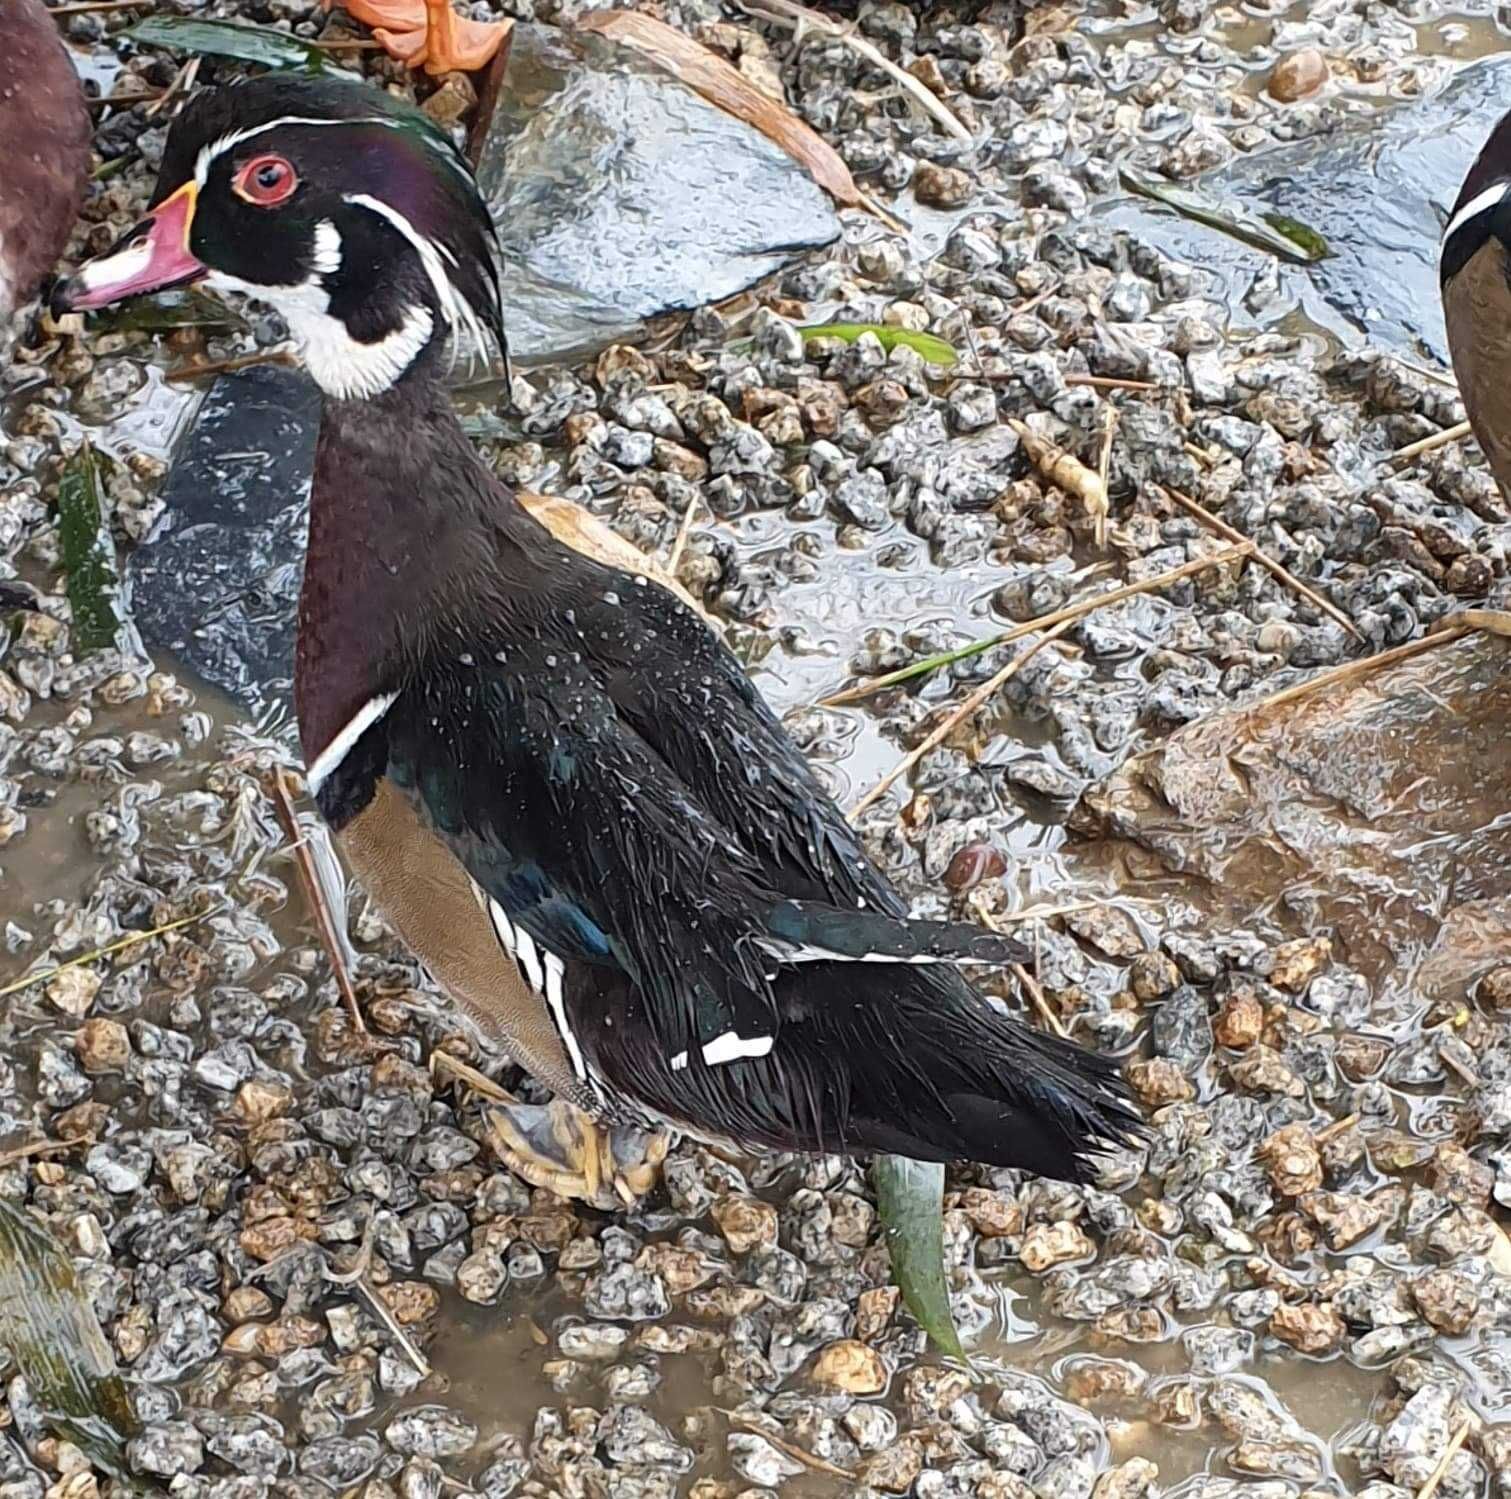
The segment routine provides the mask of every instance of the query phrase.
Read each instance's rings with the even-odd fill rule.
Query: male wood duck
[[[57,293],[61,308],[92,309],[133,293],[190,283],[255,295],[284,315],[324,396],[298,627],[295,699],[309,787],[362,882],[439,982],[538,1079],[610,1132],[512,1113],[541,1182],[586,1192],[630,1167],[639,1129],[669,1125],[705,1138],[797,1151],[890,1152],[930,1161],[974,1160],[1085,1181],[1097,1151],[1139,1129],[1114,1063],[999,1014],[958,973],[957,962],[1022,960],[1019,943],[972,926],[914,921],[739,665],[691,609],[645,575],[592,560],[536,521],[472,450],[445,391],[449,342],[480,328],[505,341],[489,218],[464,162],[422,115],[365,86],[274,74],[197,96],[172,126],[150,211],[112,252],[83,266]]]
[[[1440,276],[1448,346],[1470,424],[1504,493],[1511,498],[1511,365],[1507,358],[1507,339],[1511,324],[1511,117],[1510,113],[1495,127],[1464,181],[1443,235],[1440,257]]]
[[[12,317],[34,297],[63,250],[77,214],[90,164],[91,125],[78,76],[42,0],[0,0],[0,139],[7,153],[0,174],[0,349]]]

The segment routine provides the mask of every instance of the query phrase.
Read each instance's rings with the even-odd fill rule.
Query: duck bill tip
[[[146,217],[108,252],[84,263],[76,272],[56,283],[49,302],[53,315],[99,309],[129,297],[186,285],[205,276],[208,269],[188,248],[197,192],[191,181],[151,210]]]

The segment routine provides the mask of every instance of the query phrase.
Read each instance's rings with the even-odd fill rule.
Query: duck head
[[[436,364],[438,354],[453,337],[504,340],[493,227],[465,161],[426,116],[367,85],[274,74],[201,93],[189,103],[171,129],[147,216],[111,249],[59,284],[52,299],[55,312],[99,308],[130,296],[196,283],[212,291],[244,293],[273,307],[288,324],[312,376],[330,398],[367,399]]]

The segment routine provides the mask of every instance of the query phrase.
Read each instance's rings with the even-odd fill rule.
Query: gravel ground
[[[134,545],[156,519],[164,425],[177,411],[137,334],[23,348],[5,372],[0,544],[20,572],[55,591],[0,655],[0,891],[10,972],[40,971],[148,927],[192,922],[11,993],[1,1025],[0,1122],[15,1141],[59,1141],[55,1155],[0,1154],[0,1192],[48,1221],[76,1259],[149,1425],[129,1448],[134,1470],[190,1499],[250,1499],[261,1494],[730,1496],[772,1491],[1055,1499],[1339,1493],[1406,1499],[1433,1477],[1444,1499],[1511,1490],[1511,1251],[1491,1204],[1511,1198],[1511,969],[1486,979],[1473,1003],[1403,1033],[1335,1019],[1350,973],[1326,934],[1160,928],[1124,903],[1035,924],[1048,1000],[1083,1040],[1120,1050],[1156,1124],[1153,1148],[1082,1191],[972,1168],[953,1174],[946,1232],[960,1319],[982,1356],[972,1372],[940,1366],[894,1298],[862,1172],[842,1159],[727,1161],[683,1143],[641,1210],[611,1218],[532,1192],[496,1164],[479,1104],[434,1059],[445,1054],[517,1083],[466,1034],[359,897],[350,922],[366,1036],[347,1022],[262,783],[290,750],[131,652],[72,657],[51,504],[58,460],[86,427],[118,459],[107,493],[117,544]],[[665,348],[521,376],[513,394],[529,440],[494,450],[503,472],[581,501],[645,549],[668,549],[690,503],[701,505],[679,573],[719,616],[838,791],[863,788],[1020,647],[990,651],[859,710],[810,708],[813,685],[882,672],[1059,606],[1088,575],[1138,582],[1221,547],[1149,485],[1189,492],[1343,607],[1375,650],[1414,638],[1458,605],[1499,595],[1508,511],[1471,446],[1448,447],[1397,474],[1382,456],[1462,416],[1451,384],[1363,348],[1340,352],[1304,328],[1250,335],[1194,273],[1084,215],[1112,190],[1125,151],[1177,177],[1440,84],[1451,61],[1498,44],[1488,22],[1408,0],[1224,12],[1173,0],[1094,33],[1077,5],[1036,9],[1024,39],[1011,7],[862,6],[865,35],[946,98],[980,143],[955,143],[840,42],[740,30],[713,0],[668,0],[663,13],[779,83],[870,189],[940,230],[937,256],[857,215],[844,244],[743,305],[695,314]],[[1016,675],[974,739],[954,737],[863,818],[873,848],[927,911],[1077,897],[1064,865],[1069,810],[1144,744],[1235,699],[1359,652],[1343,630],[1259,568],[1225,566],[1083,620]],[[69,1447],[46,1438],[22,1383],[0,1408],[0,1499],[89,1498],[98,1480]],[[104,119],[99,149],[124,166],[93,192],[75,248],[100,250],[140,207],[164,131],[140,106]],[[1102,547],[1082,506],[1037,474],[1005,419],[1021,418],[1094,464],[1112,408],[1111,521]],[[792,327],[820,310],[937,332],[969,350],[969,374],[947,379],[905,349],[805,347]],[[1322,51],[1336,81],[1283,107],[1259,92],[1279,52]],[[208,8],[317,33],[329,23],[302,0]],[[864,608],[894,576],[924,581],[917,618]],[[106,83],[114,91],[167,84],[175,63],[146,54]],[[124,19],[107,11],[70,17],[74,40],[104,43]],[[845,634],[812,598],[839,592],[865,626]],[[587,7],[542,1],[535,18],[568,21]],[[202,351],[186,332],[158,360]]]

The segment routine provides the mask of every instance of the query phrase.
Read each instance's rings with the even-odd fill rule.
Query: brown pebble
[[[1034,1223],[1024,1235],[1020,1251],[1020,1258],[1024,1266],[1036,1274],[1062,1262],[1089,1257],[1094,1252],[1092,1243],[1078,1225],[1069,1220],[1056,1223]]]
[[[102,1018],[94,1018],[84,1022],[75,1036],[75,1045],[81,1066],[85,1073],[92,1075],[123,1071],[129,1059],[131,1050],[128,1031],[116,1021]]]
[[[944,875],[944,883],[950,890],[958,892],[970,890],[984,881],[999,878],[1007,869],[1007,860],[998,848],[988,842],[973,842],[959,849],[951,859]]]
[[[232,1290],[226,1298],[224,1309],[227,1319],[237,1323],[247,1322],[265,1317],[271,1313],[273,1306],[271,1298],[257,1286],[239,1286]]]
[[[1479,1291],[1463,1274],[1452,1268],[1445,1267],[1432,1270],[1418,1277],[1411,1285],[1412,1298],[1425,1320],[1437,1330],[1449,1335],[1458,1336],[1468,1331],[1479,1308]]]
[[[919,202],[931,207],[946,208],[963,206],[973,197],[974,184],[967,173],[957,168],[940,166],[934,163],[924,162],[919,164],[913,180],[914,192]]]
[[[1292,993],[1299,993],[1305,990],[1317,973],[1332,960],[1332,940],[1324,934],[1285,943],[1276,948],[1272,954],[1273,966],[1269,976],[1271,982],[1277,987]]]
[[[285,1085],[252,1078],[242,1085],[237,1094],[234,1104],[235,1112],[249,1124],[260,1124],[287,1112],[293,1101],[292,1091]]]
[[[1155,951],[1140,954],[1130,966],[1128,977],[1129,987],[1140,1002],[1148,1002],[1165,997],[1176,989],[1181,981],[1180,971],[1171,958],[1162,952]]]
[[[986,1238],[1008,1237],[1019,1233],[1022,1225],[1022,1212],[1015,1200],[1006,1193],[984,1188],[970,1188],[961,1193],[960,1205],[977,1233]]]
[[[1195,1089],[1185,1072],[1169,1058],[1156,1058],[1132,1061],[1125,1069],[1130,1084],[1146,1107],[1155,1108],[1192,1099],[1195,1095]]]
[[[731,1194],[719,1198],[711,1207],[711,1216],[734,1254],[743,1254],[753,1249],[774,1246],[777,1240],[778,1220],[776,1209],[770,1204],[759,1199]]]
[[[890,1324],[900,1299],[899,1287],[890,1284],[885,1286],[869,1288],[860,1294],[856,1303],[856,1334],[866,1341],[873,1341],[882,1335]]]
[[[1346,1333],[1346,1325],[1331,1305],[1294,1305],[1282,1303],[1271,1316],[1269,1326],[1272,1335],[1303,1353],[1318,1355],[1333,1352],[1340,1346]]]
[[[879,1353],[865,1342],[848,1339],[831,1343],[818,1353],[812,1369],[812,1380],[816,1385],[854,1395],[871,1395],[879,1393],[885,1388],[888,1380],[888,1371]]]
[[[1234,1049],[1246,1049],[1257,1041],[1262,1031],[1264,1020],[1263,1007],[1258,998],[1246,991],[1227,995],[1214,1021],[1214,1036],[1220,1045]]]
[[[1321,1158],[1314,1135],[1307,1126],[1298,1123],[1285,1126],[1268,1137],[1259,1148],[1259,1155],[1268,1167],[1271,1181],[1280,1194],[1293,1197],[1317,1190],[1322,1185],[1323,1173]]]
[[[1478,982],[1475,992],[1480,1002],[1495,1010],[1504,1011],[1511,1011],[1511,966],[1494,969],[1485,975]]]
[[[397,1323],[403,1326],[412,1326],[424,1321],[439,1309],[440,1295],[436,1288],[423,1282],[409,1280],[392,1282],[377,1289]]]
[[[1323,54],[1315,48],[1304,48],[1286,56],[1277,63],[1268,82],[1268,92],[1277,102],[1288,103],[1297,101],[1315,92],[1327,82],[1330,76],[1329,66]]]

